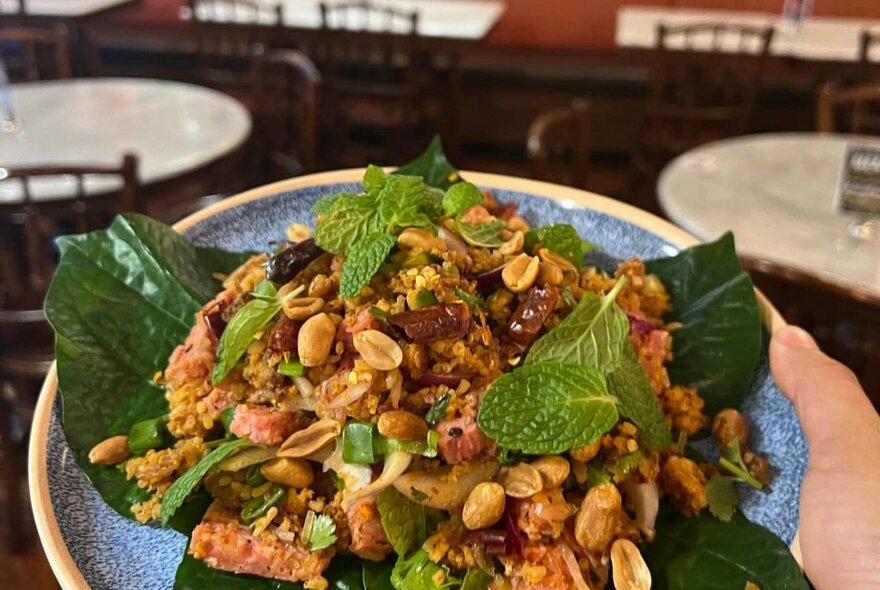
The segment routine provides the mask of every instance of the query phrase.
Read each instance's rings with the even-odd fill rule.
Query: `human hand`
[[[819,590],[855,590],[880,589],[880,418],[850,370],[822,353],[808,333],[797,327],[784,327],[774,333],[770,347],[770,362],[773,375],[781,390],[793,403],[806,435],[810,455],[800,498],[800,544],[807,576]]]

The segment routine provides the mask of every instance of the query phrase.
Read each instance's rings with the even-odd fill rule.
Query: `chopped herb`
[[[245,477],[245,481],[249,486],[256,487],[264,484],[267,480],[261,470],[262,464],[258,463],[250,466],[247,469]]]
[[[728,522],[731,520],[735,510],[739,503],[739,497],[736,491],[733,478],[725,477],[716,471],[709,480],[706,489],[710,512],[721,521]]]
[[[240,514],[243,521],[247,524],[251,524],[258,519],[266,515],[269,510],[280,503],[285,495],[285,488],[274,484],[264,495],[250,500],[244,503]]]
[[[570,307],[573,308],[577,307],[578,301],[575,297],[571,289],[570,285],[566,284],[561,290],[561,295],[566,304]]]
[[[376,306],[370,306],[369,313],[374,317],[381,321],[382,323],[387,324],[389,315],[387,312]]]
[[[740,444],[738,438],[734,437],[728,445],[719,461],[719,466],[734,476],[738,480],[758,490],[763,489],[764,485],[758,480],[750,474],[748,469],[742,457]]]
[[[320,551],[329,547],[335,543],[337,538],[336,533],[336,524],[329,515],[322,514],[317,516],[314,520],[308,542],[309,550],[313,552]]]
[[[458,232],[463,239],[472,246],[490,248],[498,248],[504,243],[500,236],[500,231],[504,228],[505,224],[503,221],[495,219],[476,224],[471,224],[463,222],[460,216],[456,218],[455,226]]]
[[[235,403],[225,408],[220,414],[219,418],[222,425],[224,429],[228,436],[232,435],[231,434],[231,424],[234,418],[234,416],[236,407]]]
[[[453,286],[453,292],[471,308],[485,308],[486,304],[485,300],[478,295],[469,293],[458,286]]]
[[[439,302],[436,296],[432,291],[428,290],[420,290],[416,295],[416,299],[415,303],[419,309],[433,306],[438,304]]]
[[[473,207],[482,204],[484,200],[483,195],[475,185],[466,182],[462,182],[452,186],[447,189],[442,201],[443,213],[448,217],[455,217],[466,212]]]
[[[438,422],[442,421],[445,417],[451,397],[451,393],[447,392],[439,397],[432,405],[425,416],[426,423],[431,427],[435,426]]]
[[[155,418],[134,423],[130,430],[128,442],[131,452],[136,455],[161,446],[163,442],[165,433],[165,426],[168,421],[168,414]]]
[[[418,489],[414,487],[411,487],[411,494],[414,499],[420,502],[430,497],[429,495]]]
[[[304,367],[298,358],[292,358],[290,359],[281,361],[277,368],[277,372],[282,375],[290,377],[296,377],[303,376],[304,372]]]

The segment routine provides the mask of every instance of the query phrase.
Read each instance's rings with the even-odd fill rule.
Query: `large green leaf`
[[[695,518],[687,518],[671,507],[664,505],[656,525],[656,539],[643,547],[642,552],[651,570],[654,590],[725,590],[733,588],[742,589],[749,580],[764,590],[807,590],[808,586],[797,564],[785,544],[770,531],[749,521],[740,514],[734,514],[730,522],[725,523],[705,513]]]
[[[131,518],[130,505],[146,498],[146,494],[117,469],[90,465],[86,456],[94,444],[112,435],[127,433],[133,422],[167,413],[167,404],[162,390],[151,382],[153,374],[164,367],[173,348],[184,341],[191,327],[193,315],[220,287],[212,278],[212,272],[227,272],[245,260],[246,255],[196,248],[167,226],[142,216],[131,214],[118,217],[107,230],[58,239],[61,259],[46,299],[45,312],[56,333],[56,351],[65,433],[78,462],[107,503],[124,517]],[[201,264],[208,259],[214,267]]]
[[[425,152],[412,161],[398,168],[396,173],[423,177],[426,183],[430,186],[444,190],[461,180],[456,169],[448,160],[443,150],[442,143],[439,136],[435,136]]]
[[[674,359],[669,369],[672,382],[697,388],[706,403],[706,412],[713,414],[726,407],[738,407],[748,391],[755,373],[761,350],[761,326],[757,303],[751,281],[740,265],[736,255],[733,234],[727,233],[716,242],[692,247],[673,257],[649,261],[646,265],[648,271],[659,276],[670,292],[673,308],[669,319],[681,322],[683,327],[674,333]]]

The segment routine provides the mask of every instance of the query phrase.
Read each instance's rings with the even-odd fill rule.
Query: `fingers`
[[[805,432],[811,451],[811,462],[835,462],[836,469],[842,467],[840,461],[852,461],[852,469],[858,468],[857,463],[866,456],[875,456],[880,445],[880,419],[852,372],[820,351],[812,338],[800,328],[790,326],[779,329],[773,336],[770,347],[770,359],[773,375],[781,390],[793,403]]]

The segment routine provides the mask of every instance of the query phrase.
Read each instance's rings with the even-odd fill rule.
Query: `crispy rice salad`
[[[653,540],[660,499],[665,496],[683,515],[693,516],[710,507],[723,518],[734,480],[760,488],[768,483],[768,462],[748,450],[748,428],[740,412],[726,409],[710,420],[697,390],[671,383],[666,368],[677,326],[663,322],[671,303],[663,283],[636,258],[621,263],[611,275],[582,263],[590,246],[567,224],[530,228],[512,203],[503,204],[464,181],[442,193],[416,176],[388,175],[374,166],[366,172],[364,195],[340,194],[316,204],[315,230],[296,224],[273,253],[256,255],[224,279],[223,290],[197,313],[190,332],[154,379],[166,389],[168,415],[136,424],[128,435],[102,441],[90,453],[92,463],[115,464],[151,496],[132,508],[138,521],[168,521],[194,491],[205,490],[214,501],[192,534],[188,553],[212,568],[298,582],[314,590],[328,587],[322,574],[336,556],[349,554],[376,561],[397,555],[390,581],[399,590],[430,588],[565,589],[647,589],[652,579],[639,548]],[[685,454],[686,439],[708,426],[725,452],[717,465]]]

